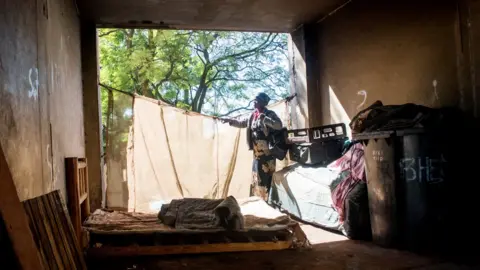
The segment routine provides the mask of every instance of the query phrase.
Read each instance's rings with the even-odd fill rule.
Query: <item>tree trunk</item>
[[[149,29],[148,32],[147,48],[149,52],[147,63],[152,63],[156,53],[155,51],[156,49],[154,39],[155,38],[154,34],[154,30]],[[150,83],[149,79],[145,79],[145,80],[142,84],[142,89],[143,95],[148,97],[153,98],[156,96],[154,92],[157,91],[156,89],[151,89],[150,87]],[[151,68],[150,64],[148,64],[148,68]],[[159,92],[161,90],[159,89],[158,89]]]
[[[110,130],[112,122],[113,114],[113,105],[114,101],[113,92],[110,90],[108,90],[107,111],[107,115],[105,131],[104,130],[105,141],[104,164],[106,164],[107,168],[105,173],[107,180],[110,172],[109,164],[110,156],[112,152],[112,141],[110,137]]]
[[[113,104],[114,100],[113,93],[111,90],[106,90],[108,91],[107,104],[107,115],[105,131],[105,149],[106,147],[105,156],[105,161],[108,157],[108,155],[110,148],[110,143],[109,132],[111,127],[111,122],[113,115]]]
[[[133,37],[135,33],[135,29],[130,29],[126,31],[126,46],[129,51],[132,48],[133,44]],[[131,55],[131,52],[130,53]]]
[[[203,105],[208,87],[207,82],[206,84],[208,74],[211,68],[207,65],[204,68],[204,70],[200,79],[199,86],[196,93],[195,92],[195,97],[192,103],[192,110],[200,113],[203,106]]]
[[[199,112],[200,113],[204,104],[207,91],[208,91],[208,86],[204,83],[199,86],[199,89],[201,93],[201,95],[198,102],[197,108],[197,112]]]
[[[154,96],[151,90],[150,89],[149,84],[149,80],[147,79],[143,81],[141,88],[142,95],[150,98],[153,98]]]
[[[183,103],[185,104],[189,104],[189,98],[190,100],[189,93],[189,89],[185,89],[184,92],[183,99]]]

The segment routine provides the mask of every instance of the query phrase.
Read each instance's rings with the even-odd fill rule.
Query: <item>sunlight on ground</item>
[[[301,227],[304,232],[312,245],[324,243],[328,243],[348,240],[348,238],[344,235],[331,232],[312,226],[313,225],[302,224]]]
[[[162,201],[153,201],[149,203],[149,207],[151,212],[156,212],[160,211],[161,208],[163,204],[169,203],[170,202]]]
[[[350,138],[351,136],[351,130],[349,126],[349,124],[351,120],[347,113],[345,109],[342,105],[331,86],[329,85],[330,114],[331,118],[331,123],[345,123],[346,125],[347,133]]]

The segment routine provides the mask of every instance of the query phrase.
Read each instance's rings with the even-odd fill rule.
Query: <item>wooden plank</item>
[[[78,182],[79,184],[78,165],[78,159],[73,157],[65,159],[66,174],[66,178],[68,201],[68,209],[72,225],[77,236],[77,239],[81,239],[81,216],[80,205],[79,190]]]
[[[90,198],[89,183],[88,166],[84,169],[84,175],[85,191],[88,195],[88,197],[84,204],[82,206],[82,212],[84,215],[82,221],[83,222],[89,215],[90,217]],[[84,160],[84,163],[88,165],[88,163],[86,158],[82,160]]]
[[[53,249],[46,233],[44,233],[46,230],[43,222],[39,222],[43,219],[38,208],[38,203],[35,201],[24,201],[24,207],[30,211],[27,211],[30,219],[30,225],[34,234],[37,240],[37,246],[40,247],[40,253],[46,254],[45,255],[43,262],[45,269],[59,269],[57,268],[53,268],[49,265],[56,265],[56,258]]]
[[[28,218],[22,205],[19,199],[15,185],[2,148],[0,147],[0,213],[3,219],[10,239],[12,243],[13,249],[17,257],[21,267],[26,270],[43,269],[42,262],[38,251],[29,225]]]
[[[30,228],[34,237],[35,243],[36,241],[37,246],[42,246],[42,241],[43,240],[38,237],[38,230],[39,232],[38,223],[36,222],[31,222],[31,219],[30,222]],[[50,259],[49,254],[51,253],[47,253],[45,248],[43,248],[38,250],[41,258],[42,262],[46,262],[48,257],[49,260]],[[24,208],[28,217],[32,217],[33,215],[30,204],[26,203],[24,203]]]
[[[8,237],[8,233],[3,220],[1,216],[0,217],[0,265],[7,265],[12,269],[21,269],[21,268],[13,250],[11,242],[9,238]]]
[[[66,206],[63,200],[58,191],[53,193],[54,201],[57,206],[55,207],[57,214],[60,218],[62,222],[63,226],[63,230],[65,231],[72,249],[76,257],[77,262],[76,269],[80,270],[84,269],[87,270],[83,252],[80,246],[80,243],[76,237],[74,229],[72,224],[68,216]]]
[[[97,248],[91,248],[87,250],[88,256],[97,257],[110,257],[123,256],[127,257],[132,256],[150,256],[163,255],[186,254],[218,253],[237,252],[260,251],[282,250],[289,249],[292,245],[292,241],[281,241],[277,242],[267,242],[245,243],[229,243],[213,244],[191,245],[158,246],[139,246],[117,247],[110,247],[106,246]]]
[[[38,217],[37,221],[43,225],[43,231],[40,232],[41,235],[46,235],[46,239],[47,243],[50,243],[50,246],[53,252],[54,264],[50,265],[55,270],[54,265],[58,266],[58,269],[65,269],[60,253],[59,247],[54,240],[54,236],[57,232],[53,230],[48,217],[44,206],[42,202],[38,199],[32,199],[30,200],[33,206],[36,206],[32,209],[37,213]]]
[[[44,259],[43,264],[46,269],[86,269],[84,256],[78,244],[77,238],[72,225],[68,216],[66,208],[58,191],[55,191],[24,202],[25,207],[30,218],[31,226],[42,254]]]
[[[55,209],[55,205],[51,205],[51,196],[43,196],[38,199],[42,202],[44,208],[47,215],[48,221],[52,228],[52,231],[57,232],[52,236],[55,238],[50,240],[55,243],[59,246],[59,250],[60,256],[65,267],[65,269],[74,269],[75,265],[74,257],[71,252],[68,239],[65,234],[62,223],[59,219],[59,217],[54,209]]]
[[[82,265],[83,259],[82,261],[83,255],[79,250],[76,245],[75,236],[73,229],[68,221],[65,211],[64,206],[58,193],[50,194],[53,196],[47,196],[52,210],[56,218],[56,222],[58,226],[61,236],[61,240],[64,244],[66,249],[68,249],[68,253],[67,255],[70,260],[70,262],[76,270],[78,265]]]
[[[86,193],[82,195],[79,199],[79,204],[83,204],[87,198],[88,196],[88,194]]]
[[[85,158],[80,158],[72,157],[72,158],[65,158],[66,170],[67,192],[69,197],[68,208],[73,227],[79,241],[81,244],[83,240],[82,223],[90,214],[89,190],[88,185],[88,165]]]
[[[84,194],[83,183],[83,171],[78,168],[78,162],[77,164],[77,172],[76,187],[76,191],[78,194],[79,200],[79,204],[80,202],[80,197]]]

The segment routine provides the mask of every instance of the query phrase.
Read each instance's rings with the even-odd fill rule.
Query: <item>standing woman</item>
[[[282,122],[275,112],[267,109],[266,107],[270,101],[270,97],[264,93],[260,93],[255,97],[254,104],[255,110],[249,117],[241,120],[229,119],[220,119],[221,121],[229,123],[232,126],[239,128],[246,128],[247,134],[247,143],[249,150],[253,150],[254,158],[252,168],[252,181],[251,185],[250,196],[256,196],[260,197],[266,201],[268,200],[268,194],[270,190],[273,174],[276,169],[276,160],[273,156],[269,148],[269,140],[270,136],[273,131],[282,129]]]

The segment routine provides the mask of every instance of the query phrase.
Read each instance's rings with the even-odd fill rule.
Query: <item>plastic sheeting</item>
[[[134,122],[128,149],[128,169],[129,211],[144,212],[156,212],[161,205],[175,199],[190,197],[195,198],[208,198],[212,199],[223,198],[230,195],[240,198],[249,196],[251,177],[251,170],[252,154],[247,148],[246,144],[245,131],[219,122],[211,117],[185,111],[172,107],[160,104],[149,99],[137,97],[134,103]],[[271,107],[284,120],[286,106],[283,101]],[[284,162],[279,162],[279,170],[283,167]]]
[[[107,103],[112,107],[102,107],[104,124],[104,132],[105,154],[104,159],[105,165],[104,169],[105,177],[104,193],[107,207],[112,208],[127,208],[128,204],[128,179],[127,175],[128,165],[127,167],[128,138],[129,130],[133,124],[132,113],[133,97],[122,93],[112,92],[110,98],[111,103]],[[108,91],[102,88],[102,95],[108,96]]]
[[[334,207],[331,192],[331,184],[338,176],[338,172],[329,168],[319,167],[310,167],[296,164],[274,173],[270,195],[269,202],[283,210],[304,221],[320,225],[327,228],[338,230],[342,230],[342,223],[339,215]]]
[[[297,164],[287,167],[280,171],[274,173],[272,187],[269,200],[270,203],[300,219],[323,227],[340,231],[351,239],[366,240],[371,239],[371,233],[367,190],[365,181],[363,149],[361,143],[354,143],[343,156],[325,167],[314,167]]]

